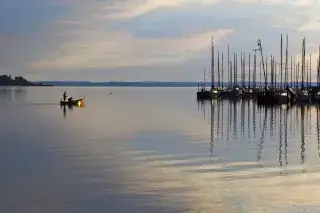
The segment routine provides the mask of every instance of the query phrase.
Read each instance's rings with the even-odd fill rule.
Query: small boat
[[[65,101],[61,100],[60,103],[60,105],[65,106],[74,106],[83,107],[84,105],[84,98],[80,98],[82,99],[78,99],[69,101]]]

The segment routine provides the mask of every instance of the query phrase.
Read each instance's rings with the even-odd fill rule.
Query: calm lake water
[[[242,212],[320,212],[320,175],[319,171],[320,161],[319,127],[320,108],[303,106],[296,107],[258,108],[253,101],[218,101],[198,103],[196,99],[196,88],[66,88],[73,97],[86,96],[86,108],[61,109],[58,103],[65,88],[0,88],[0,196],[0,212],[16,213],[41,212],[49,213],[128,212],[221,212],[225,213]]]

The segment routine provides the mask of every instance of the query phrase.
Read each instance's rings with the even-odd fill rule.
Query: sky
[[[210,70],[211,36],[216,50],[224,53],[224,70],[227,65],[227,46],[230,45],[230,51],[250,53],[257,47],[257,39],[261,39],[264,55],[275,55],[280,64],[280,34],[289,36],[289,53],[301,60],[302,37],[306,37],[306,49],[307,55],[312,54],[313,76],[315,77],[320,28],[320,16],[318,12],[320,8],[320,0],[27,0],[2,0],[0,6],[0,73],[23,76],[30,80],[77,80],[100,81],[139,81],[148,80],[171,81],[197,81],[203,79],[203,69]]]

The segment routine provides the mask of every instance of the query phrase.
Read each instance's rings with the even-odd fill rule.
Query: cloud
[[[266,56],[270,53],[279,57],[280,33],[289,34],[290,42],[290,52],[295,55],[299,55],[301,48],[301,40],[304,35],[307,39],[308,51],[317,52],[318,39],[316,34],[319,30],[318,18],[319,2],[314,0],[302,1],[228,0],[224,1],[218,0],[181,0],[163,1],[157,0],[135,1],[95,0],[91,1],[79,0],[58,1],[50,0],[32,0],[27,3],[18,4],[18,0],[12,1],[7,0],[0,4],[1,15],[0,28],[0,68],[2,72],[14,72],[34,79],[40,76],[58,79],[67,76],[73,76],[77,71],[90,79],[96,79],[93,73],[105,72],[105,78],[124,80],[130,72],[150,77],[155,76],[162,76],[162,81],[171,79],[170,70],[174,70],[184,79],[193,80],[197,73],[194,69],[202,69],[209,66],[210,52],[209,48],[211,35],[216,37],[216,47],[225,52],[230,43],[232,51],[251,52],[256,46],[256,42],[258,38],[262,40]]]
[[[175,70],[176,76],[184,76],[183,72],[189,75],[182,79],[193,80],[199,71],[190,70],[201,70],[209,65],[210,52],[209,48],[211,34],[216,38],[215,46],[225,51],[228,44],[231,44],[232,51],[242,51],[251,52],[256,46],[256,41],[259,37],[263,42],[266,56],[272,51],[277,56],[279,51],[280,33],[286,32],[290,34],[290,42],[300,41],[302,35],[296,28],[306,23],[307,18],[304,13],[300,12],[296,6],[290,6],[289,12],[283,9],[289,7],[280,1],[279,6],[271,5],[264,6],[261,1],[254,4],[244,4],[239,2],[227,1],[220,2],[214,1],[200,1],[174,1],[148,1],[138,4],[134,1],[122,1],[114,3],[110,1],[104,1],[91,5],[81,5],[81,15],[76,10],[69,19],[60,20],[57,24],[55,36],[60,38],[61,42],[49,52],[38,58],[31,63],[30,70],[36,71],[61,73],[73,72],[71,76],[78,71],[83,76],[90,76],[84,72],[99,73],[104,71],[106,78],[114,80],[121,80],[121,76],[129,76],[130,70],[138,76],[139,80],[150,80],[161,76],[161,80],[174,78],[171,70]],[[293,12],[297,12],[296,21],[288,24],[284,28],[280,28],[287,20],[288,15]],[[301,46],[300,43],[294,47],[290,46],[290,52],[297,54]],[[284,14],[277,17],[273,14]]]
[[[315,0],[234,0],[234,2],[242,3],[246,4],[257,3],[269,5],[280,5],[282,4],[294,6],[309,6],[316,2]]]
[[[214,36],[215,40],[220,40],[234,31],[230,29],[221,29],[223,30],[210,31],[188,36],[187,37],[163,39],[153,38],[133,38],[130,34],[123,32],[116,32],[110,33],[106,38],[99,40],[80,41],[80,40],[66,46],[54,56],[34,63],[34,66],[41,69],[44,68],[68,68],[72,69],[83,68],[112,68],[142,66],[150,66],[158,64],[167,63],[180,62],[187,59],[203,49],[210,48],[210,37]]]
[[[140,2],[138,1],[133,1],[132,0],[128,1],[118,2],[112,5],[105,7],[106,11],[112,11],[105,16],[105,17],[109,19],[126,19],[131,18],[142,15],[155,10],[163,8],[177,8],[181,9],[181,7],[192,6],[204,6],[217,3],[221,1],[219,0],[164,0],[148,0]]]

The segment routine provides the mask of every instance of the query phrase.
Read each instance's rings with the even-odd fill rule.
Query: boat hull
[[[310,97],[307,95],[299,95],[296,97],[296,101],[307,102],[311,101],[310,100]]]
[[[65,106],[79,106],[83,104],[84,99],[76,99],[78,100],[68,101],[60,101],[60,105]]]

